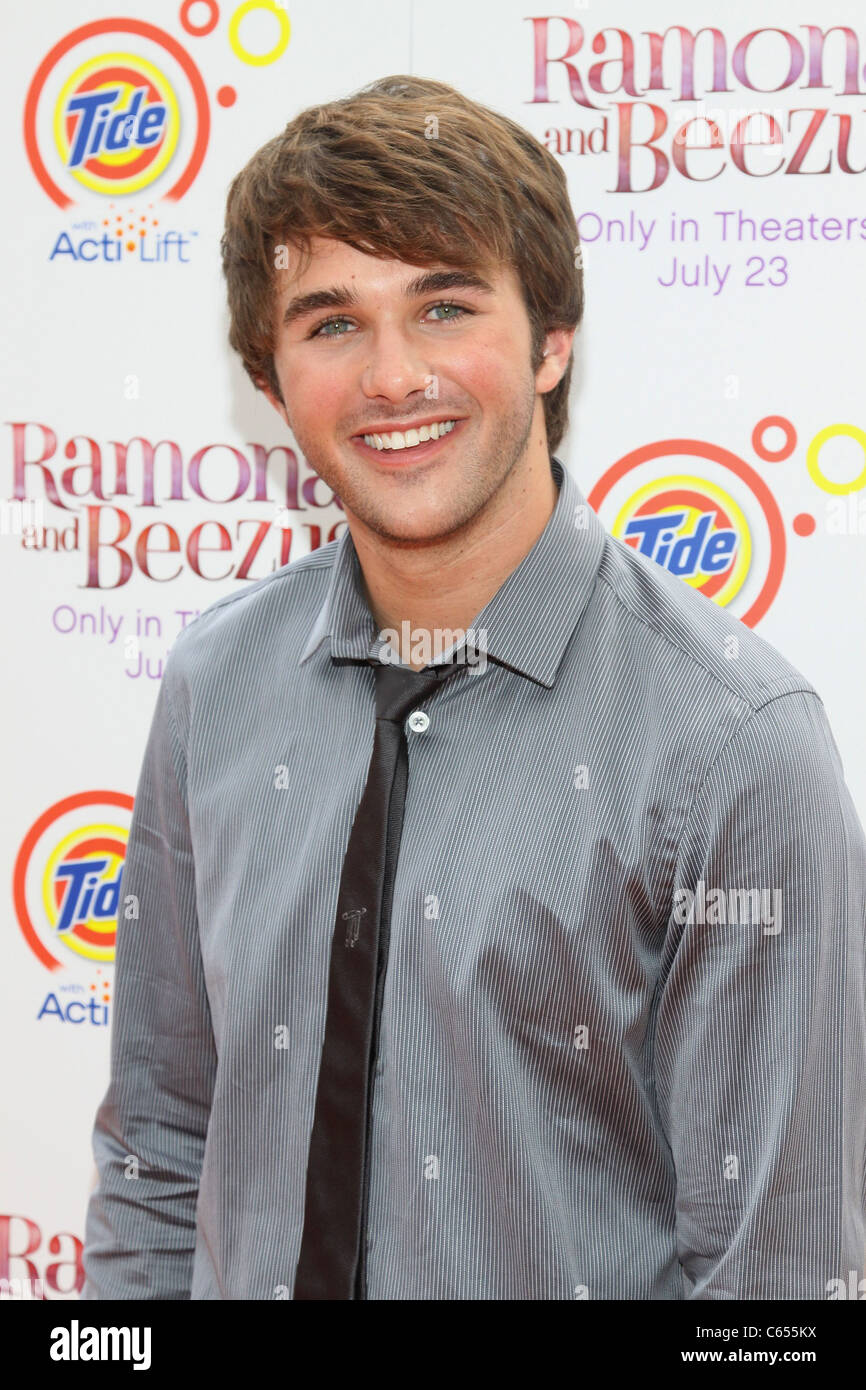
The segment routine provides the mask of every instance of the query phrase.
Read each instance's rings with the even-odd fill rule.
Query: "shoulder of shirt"
[[[730,613],[654,562],[607,533],[598,574],[599,582],[607,588],[621,611],[655,637],[660,647],[666,649],[672,659],[678,658],[691,667],[694,674],[702,670],[717,694],[741,702],[744,718],[780,696],[798,693],[811,695],[820,702],[820,695],[804,675],[763,638]],[[736,638],[735,655],[727,655],[732,637]]]
[[[340,537],[281,567],[262,579],[248,583],[214,601],[181,630],[170,649],[169,659],[176,668],[179,655],[192,651],[200,643],[213,644],[215,637],[232,645],[242,629],[253,622],[273,598],[290,594],[293,607],[301,623],[310,628],[323,602]]]
[[[705,674],[721,689],[754,710],[783,694],[801,692],[821,699],[813,685],[767,641],[726,611],[654,562],[607,533],[598,576],[623,612],[654,635],[659,643]],[[308,599],[307,627],[313,622],[322,602],[340,541],[335,539],[256,581],[214,601],[179,633],[171,649],[171,655],[195,647],[198,638],[211,642],[216,634],[232,642],[238,626],[254,620],[262,604],[287,588],[298,601]],[[737,638],[737,656],[725,656],[726,643],[732,636]]]

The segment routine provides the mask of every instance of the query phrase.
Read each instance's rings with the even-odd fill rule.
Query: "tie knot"
[[[427,667],[419,671],[401,665],[373,660],[376,685],[376,718],[401,723],[408,713],[424,700],[439,686],[459,669],[458,664],[446,662],[437,667]]]

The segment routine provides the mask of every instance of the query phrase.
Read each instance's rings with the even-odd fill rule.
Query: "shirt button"
[[[430,721],[428,716],[424,711],[416,710],[409,715],[408,722],[410,728],[417,733],[422,733],[426,731],[429,726]]]
[[[376,1063],[375,1071],[377,1075],[381,1075],[384,1070],[384,1062],[379,1058]]]
[[[366,1236],[366,1247],[369,1251],[372,1245],[372,1236],[369,1231]]]

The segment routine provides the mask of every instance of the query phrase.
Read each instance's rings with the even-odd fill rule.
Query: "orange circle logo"
[[[61,799],[40,816],[26,834],[16,857],[13,879],[13,901],[23,936],[38,959],[51,971],[78,960],[103,963],[113,962],[121,877],[134,798],[112,791],[91,791]]]
[[[24,114],[25,149],[33,171],[45,193],[62,209],[70,207],[83,192],[121,197],[148,189],[174,202],[184,195],[199,172],[209,140],[210,112],[206,88],[197,67],[181,44],[164,30],[140,20],[115,18],[95,21],[76,28],[52,47],[40,64],[28,88]]]
[[[723,606],[727,605],[741,589],[750,569],[752,549],[749,526],[740,507],[729,493],[706,479],[688,475],[668,475],[645,484],[629,496],[621,507],[611,528],[613,534]]]
[[[759,474],[737,454],[706,441],[691,439],[669,439],[642,446],[619,459],[597,480],[586,500],[603,519],[613,535],[684,580],[717,603],[729,605],[743,624],[754,627],[763,617],[778,591],[786,561],[785,527],[774,495]],[[681,464],[684,458],[691,462],[687,471]],[[680,464],[680,470],[672,471],[672,460]]]
[[[53,139],[61,163],[82,186],[94,192],[121,195],[131,194],[150,186],[167,167],[177,147],[180,129],[179,104],[170,81],[155,65],[132,53],[99,56],[76,67],[61,87],[54,104]]]

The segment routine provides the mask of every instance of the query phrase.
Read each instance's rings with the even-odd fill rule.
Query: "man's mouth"
[[[463,417],[453,417],[402,430],[392,429],[375,430],[351,437],[352,443],[362,448],[364,452],[388,463],[401,464],[422,459],[439,450],[443,442],[459,429],[463,422]]]

